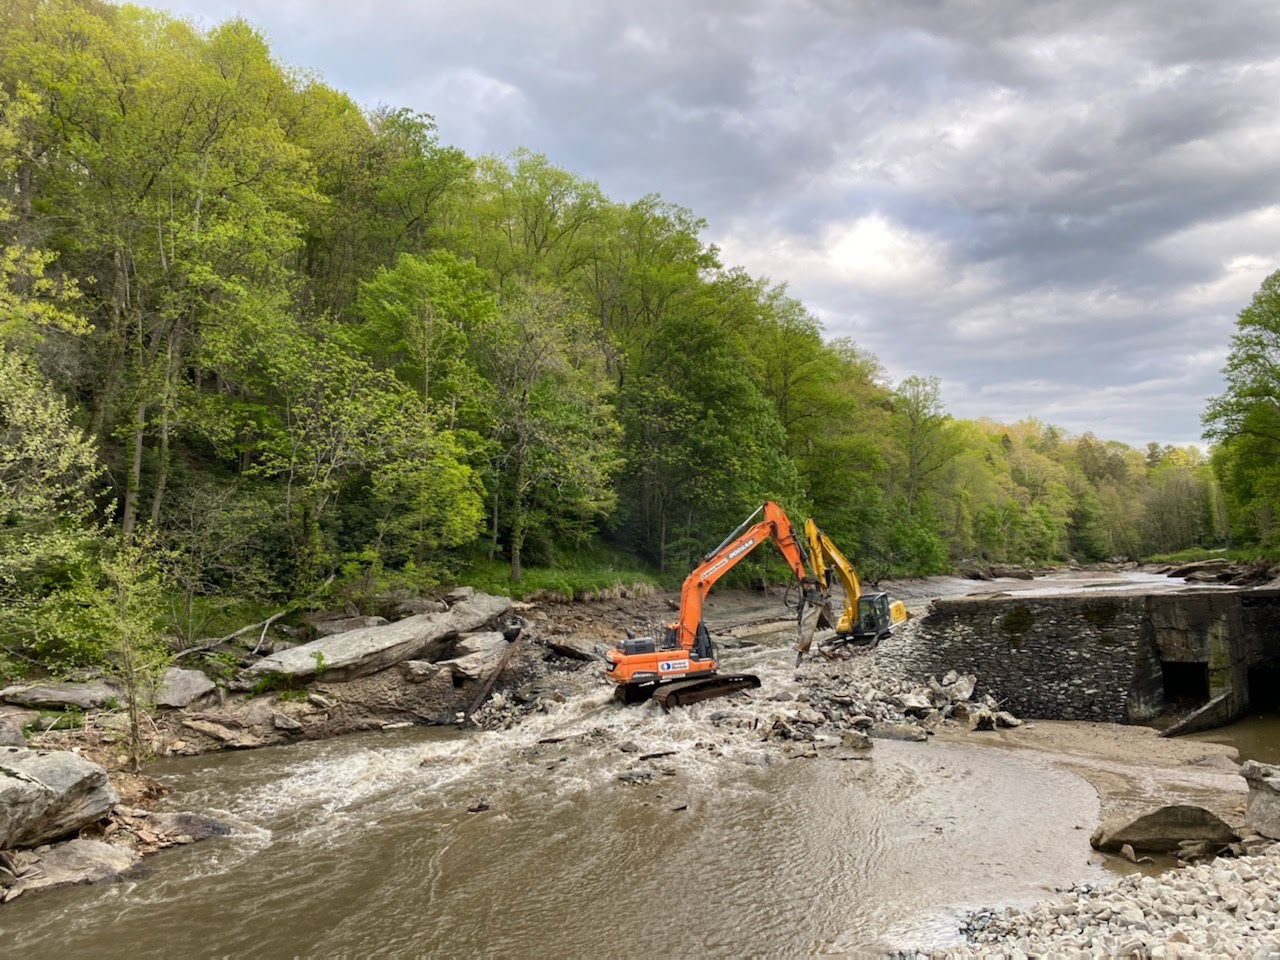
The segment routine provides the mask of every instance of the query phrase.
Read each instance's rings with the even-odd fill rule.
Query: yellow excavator
[[[845,604],[836,624],[834,640],[819,643],[819,652],[831,659],[854,655],[854,648],[872,648],[908,618],[905,605],[882,592],[863,593],[856,573],[852,565],[826,534],[819,529],[811,517],[804,524],[805,538],[809,545],[809,556],[817,574],[829,590],[835,578],[840,580],[845,592]],[[796,657],[798,666],[804,650]]]

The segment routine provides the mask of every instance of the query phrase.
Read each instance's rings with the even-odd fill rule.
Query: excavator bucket
[[[797,640],[795,646],[797,652],[796,663],[797,668],[802,661],[804,654],[808,652],[812,644],[815,633],[822,623],[833,624],[833,616],[826,597],[804,596],[801,602]]]

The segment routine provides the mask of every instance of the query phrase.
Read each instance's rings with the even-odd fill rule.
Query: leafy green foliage
[[[1267,545],[1280,540],[1276,359],[1280,281],[1272,276],[1243,315],[1228,370],[1229,391],[1206,414],[1218,446],[1211,457],[1155,446],[1144,452],[1039,424],[957,420],[946,413],[939,381],[914,376],[891,385],[876,360],[850,341],[827,339],[819,321],[783,288],[724,264],[695,213],[652,194],[624,204],[606,198],[597,185],[528,150],[474,159],[441,141],[431,116],[392,106],[369,111],[305,73],[281,67],[258,32],[239,19],[204,29],[161,13],[79,0],[16,0],[0,11],[0,402],[0,631],[13,650],[61,670],[111,659],[100,640],[78,626],[108,593],[129,598],[116,626],[141,644],[158,589],[161,624],[179,647],[219,633],[235,615],[323,596],[365,605],[390,589],[423,590],[463,573],[487,588],[575,595],[646,580],[645,563],[674,580],[765,498],[780,501],[796,520],[812,513],[868,576],[936,572],[962,557],[1011,562],[1109,558],[1224,541],[1228,529]],[[137,548],[141,580],[127,580],[116,560]],[[599,556],[602,540],[625,548],[626,562]],[[755,557],[738,575],[774,569]]]

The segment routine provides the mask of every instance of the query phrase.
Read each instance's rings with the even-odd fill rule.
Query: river
[[[21,898],[0,910],[5,954],[32,960],[139,960],[150,957],[298,957],[740,955],[791,956],[944,944],[958,939],[957,912],[991,903],[1030,904],[1058,884],[1103,876],[1087,859],[1099,801],[1084,780],[1001,751],[940,744],[878,741],[869,761],[782,760],[760,749],[706,743],[708,703],[665,715],[655,705],[621,708],[602,690],[502,734],[417,728],[295,746],[158,761],[150,770],[173,790],[164,807],[222,814],[242,825],[237,836],[161,853],[125,882]],[[636,761],[600,732],[625,733],[657,757],[652,781],[621,783],[615,774]],[[767,646],[751,654],[757,672],[782,674],[791,651]]]
[[[1088,838],[1100,810],[1095,790],[1077,775],[1011,751],[944,743],[877,741],[868,760],[787,760],[753,740],[715,741],[708,717],[724,700],[663,714],[654,704],[621,708],[602,686],[504,733],[420,727],[284,747],[158,761],[149,770],[172,789],[162,808],[218,814],[239,825],[235,836],[162,852],[123,882],[20,898],[0,909],[3,954],[30,960],[142,960],[153,957],[342,957],[803,955],[857,953],[958,943],[958,914],[968,907],[1031,904],[1057,886],[1108,876],[1090,860]],[[791,674],[786,635],[734,654],[726,668],[760,673],[768,690],[784,686]],[[652,771],[625,783],[618,773]]]

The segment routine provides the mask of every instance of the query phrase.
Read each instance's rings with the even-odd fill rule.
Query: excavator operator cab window
[[[889,622],[889,604],[887,594],[862,595],[859,599],[858,605],[859,617],[859,632],[876,635],[886,629]]]

